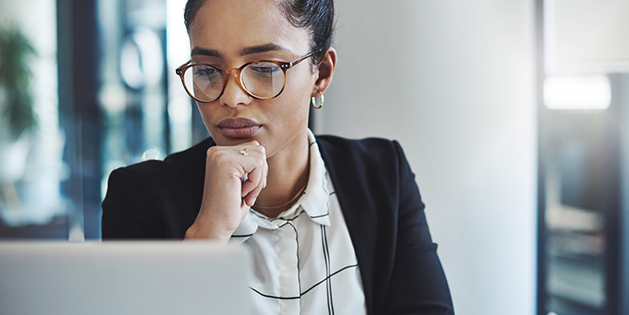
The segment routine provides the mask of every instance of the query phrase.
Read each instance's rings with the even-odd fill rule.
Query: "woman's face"
[[[298,28],[291,25],[281,11],[276,0],[208,0],[198,12],[190,30],[193,63],[209,63],[222,69],[239,67],[248,62],[259,60],[274,60],[289,62],[310,52],[310,35],[306,29]],[[308,59],[287,70],[285,88],[278,97],[268,100],[253,99],[238,86],[235,75],[229,76],[223,94],[217,100],[207,103],[197,103],[203,119],[210,134],[218,145],[234,145],[255,139],[266,148],[267,158],[272,156],[295,141],[296,137],[305,135],[307,128],[309,103],[317,77],[317,72],[312,73],[312,61]],[[244,118],[255,122],[255,127],[241,130],[233,128],[237,123],[233,118]]]

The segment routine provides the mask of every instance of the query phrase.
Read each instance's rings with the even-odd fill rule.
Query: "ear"
[[[326,52],[321,61],[317,67],[318,77],[313,88],[311,95],[313,97],[318,97],[324,93],[330,85],[332,81],[337,61],[337,56],[336,52],[334,48],[330,47]]]

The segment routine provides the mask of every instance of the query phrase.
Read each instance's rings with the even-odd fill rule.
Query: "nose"
[[[224,71],[225,79],[225,85],[224,90],[220,98],[219,97],[220,104],[226,106],[234,108],[238,107],[240,105],[247,105],[251,102],[252,98],[244,89],[240,83],[238,76],[237,69],[228,69]]]

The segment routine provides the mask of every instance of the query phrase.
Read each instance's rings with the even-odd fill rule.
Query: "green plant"
[[[30,89],[30,82],[32,77],[32,73],[29,66],[29,58],[36,55],[35,50],[29,41],[17,27],[11,27],[6,29],[0,29],[0,87],[4,92],[5,96],[4,101],[2,115],[7,119],[9,135],[14,140],[18,138],[24,131],[33,129],[36,125],[36,117],[33,108],[33,98]]]

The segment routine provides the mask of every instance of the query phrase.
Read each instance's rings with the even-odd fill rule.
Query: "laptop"
[[[0,315],[60,314],[104,314],[251,314],[250,291],[248,287],[251,258],[244,247],[199,241],[185,242],[174,242],[131,241],[127,242],[90,242],[80,243],[58,242],[0,242]]]

